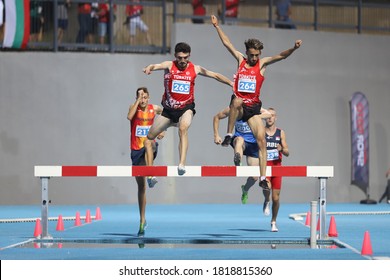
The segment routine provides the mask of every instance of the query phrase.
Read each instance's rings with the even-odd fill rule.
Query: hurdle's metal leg
[[[317,239],[316,224],[317,210],[318,202],[316,201],[311,201],[311,214],[312,212],[310,223],[310,248],[313,249],[317,248]]]
[[[42,196],[41,215],[42,233],[41,238],[47,238],[49,237],[48,228],[48,208],[49,204],[48,187],[48,182],[50,178],[48,177],[41,177],[41,186]]]
[[[320,194],[319,201],[319,221],[320,226],[319,235],[319,239],[325,239],[326,235],[326,183],[328,178],[322,177],[319,178],[320,182],[320,186],[319,193]]]

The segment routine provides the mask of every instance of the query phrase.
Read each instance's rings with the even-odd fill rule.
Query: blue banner
[[[368,197],[369,179],[369,106],[368,101],[364,94],[360,92],[354,93],[350,102],[351,116],[351,184],[358,186]]]

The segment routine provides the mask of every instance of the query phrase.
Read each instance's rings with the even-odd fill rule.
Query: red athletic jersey
[[[143,6],[141,5],[127,5],[126,8],[126,16],[131,17],[140,16],[143,10]],[[139,0],[137,1],[132,1],[135,2],[139,3]]]
[[[151,126],[152,126],[155,115],[155,112],[152,104],[148,104],[147,110],[143,111],[138,107],[135,115],[131,121],[130,126],[131,133],[130,140],[130,146],[131,150],[139,150],[144,147],[144,142]]]
[[[225,16],[228,17],[236,17],[238,16],[238,12],[239,2],[241,0],[226,0],[225,5],[226,5]]]
[[[110,18],[109,9],[109,4],[99,4],[99,22],[101,22],[108,23]],[[116,10],[116,5],[115,3],[113,7],[114,13]]]
[[[206,10],[203,4],[203,0],[192,0],[193,13],[194,15],[203,16],[206,14]]]
[[[176,109],[181,109],[185,107],[185,106],[194,102],[194,90],[195,80],[197,76],[194,64],[188,62],[187,68],[182,71],[177,68],[175,61],[173,61],[172,68],[164,74],[164,82],[165,90],[163,96],[162,105],[169,108]]]
[[[243,99],[244,104],[248,106],[252,106],[260,103],[260,91],[262,84],[264,80],[264,76],[260,72],[260,62],[258,61],[255,66],[249,68],[245,68],[246,60],[245,58],[240,65],[234,77],[235,91],[235,95]]]
[[[88,14],[90,13],[92,8],[90,3],[79,3],[78,6],[78,12],[81,14]]]

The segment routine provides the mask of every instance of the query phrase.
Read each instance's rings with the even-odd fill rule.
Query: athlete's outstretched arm
[[[261,59],[262,65],[269,65],[279,61],[285,59],[290,56],[293,52],[299,48],[300,48],[301,44],[302,44],[302,40],[296,40],[293,48],[291,48],[281,52],[280,54],[270,57],[266,57]]]
[[[222,143],[222,139],[219,134],[219,124],[220,120],[228,117],[229,116],[230,108],[228,107],[224,109],[216,114],[213,118],[213,123],[214,139],[214,143],[218,145]]]
[[[233,82],[225,76],[219,73],[208,70],[205,68],[199,65],[196,65],[195,68],[197,74],[212,78],[217,80],[218,81],[233,87]]]
[[[219,26],[217,17],[215,15],[211,15],[211,20],[213,25],[216,29],[219,36],[223,44],[228,50],[237,60],[239,63],[243,59],[241,53],[237,51],[233,44],[231,42],[227,35],[223,32],[222,28]]]
[[[151,64],[143,68],[143,72],[148,75],[151,74],[152,71],[161,70],[170,69],[172,65],[172,61],[164,61],[164,62],[156,64]]]

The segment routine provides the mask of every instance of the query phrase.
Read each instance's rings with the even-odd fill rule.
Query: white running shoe
[[[157,182],[158,182],[156,177],[149,176],[148,178],[147,176],[147,181],[149,188],[153,188]]]
[[[271,232],[278,232],[278,228],[276,226],[276,222],[271,222]]]
[[[185,166],[181,165],[179,165],[178,168],[178,175],[184,175],[186,172]]]
[[[263,208],[263,213],[265,216],[269,216],[270,214],[270,201],[268,200],[269,201],[264,201]]]

